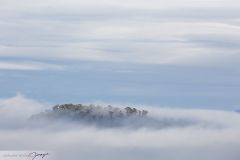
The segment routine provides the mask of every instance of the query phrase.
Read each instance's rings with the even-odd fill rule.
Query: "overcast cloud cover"
[[[169,160],[239,160],[240,136],[240,114],[234,111],[240,110],[240,64],[240,4],[238,0],[90,0],[44,0],[40,1],[26,0],[0,0],[0,150],[43,150],[56,151],[57,160],[73,159],[104,160],[164,159]],[[149,110],[149,116],[165,126],[163,127],[149,127],[147,121],[145,126],[135,129],[128,126],[121,128],[100,128],[86,124],[77,125],[70,122],[40,124],[29,121],[29,117],[51,108],[50,107],[59,103],[109,104],[124,107],[128,105]]]
[[[237,0],[204,1],[194,0],[174,0],[166,1],[152,0],[148,1],[142,0],[137,1],[133,0],[128,1],[106,0],[92,0],[88,1],[66,0],[49,0],[39,1],[25,0],[21,1],[13,0],[8,1],[1,1],[0,14],[1,12],[1,36],[0,55],[8,57],[28,57],[40,59],[52,58],[55,59],[73,59],[97,61],[104,61],[159,64],[192,64],[207,65],[219,63],[230,63],[233,59],[237,64],[239,57],[239,4]]]

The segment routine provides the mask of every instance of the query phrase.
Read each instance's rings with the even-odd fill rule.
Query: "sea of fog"
[[[149,112],[148,117],[158,122],[152,126],[149,121],[141,122],[141,126],[135,127],[131,125],[131,121],[125,123],[122,127],[100,127],[96,125],[88,124],[87,122],[81,123],[72,122],[68,120],[56,121],[47,120],[41,123],[33,122],[29,119],[32,115],[40,113],[52,108],[52,104],[42,103],[19,95],[12,98],[0,100],[0,150],[13,150],[17,151],[26,150],[47,150],[55,152],[55,159],[60,160],[78,160],[82,159],[91,160],[147,160],[145,159],[158,160],[162,159],[169,160],[240,160],[240,114],[232,111],[212,110],[186,109],[179,108],[161,107],[140,106],[139,109],[147,109]],[[120,103],[115,105],[121,107]]]

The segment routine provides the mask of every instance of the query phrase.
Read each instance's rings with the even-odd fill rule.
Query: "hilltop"
[[[148,111],[146,110],[139,110],[135,108],[129,107],[122,108],[114,107],[110,105],[103,107],[105,106],[96,105],[90,104],[92,105],[74,104],[60,104],[53,106],[52,109],[32,116],[31,119],[32,120],[38,121],[45,120],[57,121],[66,120],[79,123],[80,124],[82,123],[93,124],[97,126],[107,126],[114,127],[130,125],[135,126],[141,126],[146,119],[148,119]]]

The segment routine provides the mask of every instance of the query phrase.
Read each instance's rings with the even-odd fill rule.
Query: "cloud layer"
[[[240,135],[240,117],[239,113],[213,110],[195,110],[164,108],[155,108],[147,107],[150,112],[149,116],[156,119],[168,121],[175,119],[190,119],[198,121],[196,124],[183,127],[180,125],[167,128],[149,128],[143,127],[138,129],[124,128],[110,128],[100,129],[90,125],[78,125],[67,122],[43,126],[36,126],[26,127],[26,125],[18,124],[19,128],[8,127],[20,120],[26,120],[30,113],[35,113],[46,109],[46,105],[40,103],[21,96],[9,99],[1,100],[0,106],[1,114],[5,115],[10,114],[15,115],[10,117],[6,116],[1,116],[1,121],[9,119],[0,125],[0,148],[7,150],[56,150],[57,159],[97,159],[101,160],[116,159],[148,159],[146,158],[157,159],[182,160],[189,159],[202,160],[200,159],[211,160],[238,160],[240,156],[238,150],[240,146],[239,133]]]
[[[75,59],[89,61],[101,61],[156,64],[177,64],[206,65],[215,64],[222,65],[223,62],[228,63],[238,63],[239,55],[239,36],[240,32],[239,23],[239,5],[236,0],[230,1],[208,1],[183,0],[159,1],[155,0],[147,1],[142,0],[138,1],[133,0],[129,1],[103,0],[93,0],[86,2],[59,0],[61,1],[50,0],[38,2],[26,0],[20,2],[15,0],[9,2],[2,2],[0,8],[1,22],[0,33],[2,38],[0,40],[0,57],[26,57],[44,59],[44,58],[61,59]]]

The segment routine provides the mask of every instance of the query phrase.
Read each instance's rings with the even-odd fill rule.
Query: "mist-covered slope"
[[[123,108],[113,107],[109,105],[105,107],[99,105],[95,105],[69,104],[60,104],[62,105],[57,105],[53,107],[52,106],[52,110],[48,110],[44,112],[34,115],[30,118],[35,122],[40,121],[48,121],[50,120],[55,122],[60,121],[68,121],[68,123],[95,125],[99,127],[114,127],[127,126],[125,125],[131,126],[135,126],[135,127],[143,125],[144,120],[145,121],[152,121],[152,123],[157,123],[154,120],[149,117],[147,117],[148,111],[144,110],[138,110],[135,108],[127,107]]]

